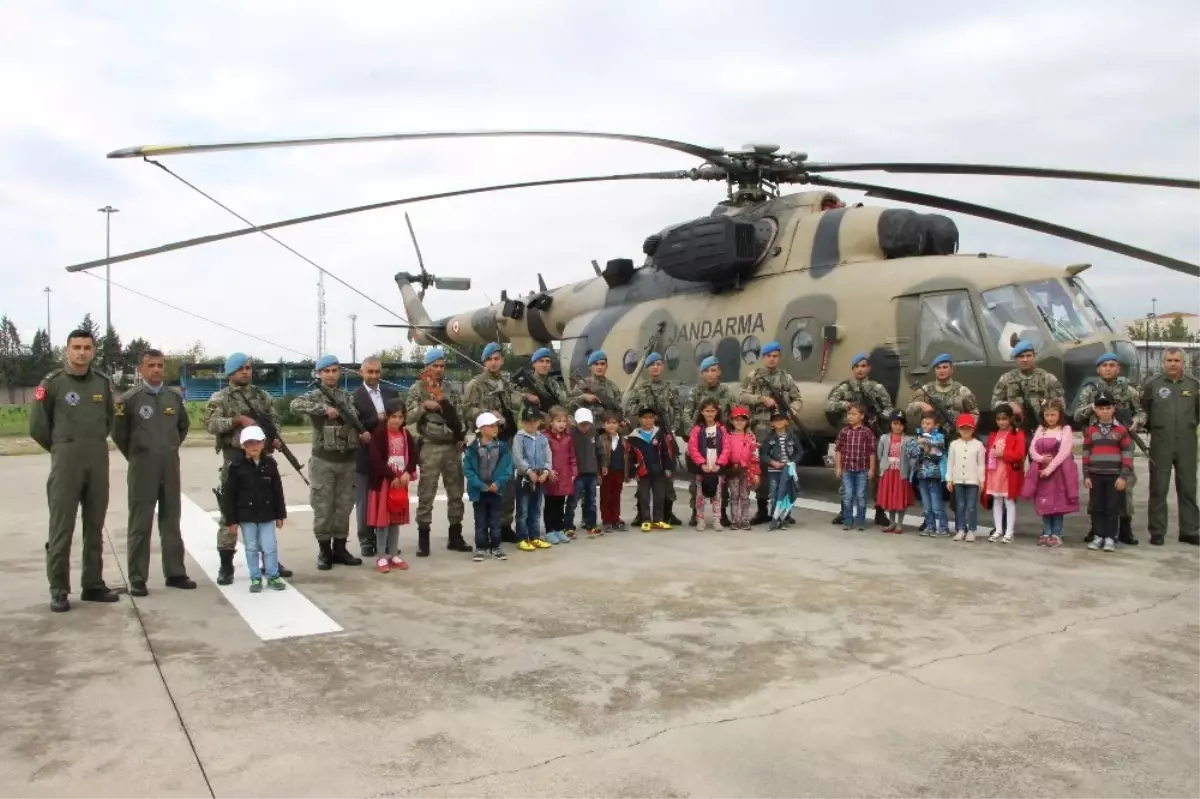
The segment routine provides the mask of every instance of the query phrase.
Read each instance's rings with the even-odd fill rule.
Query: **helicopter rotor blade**
[[[526,137],[571,138],[591,138],[633,142],[661,147],[694,156],[719,165],[729,166],[728,159],[724,159],[725,150],[655,137],[630,134],[577,131],[543,131],[484,131],[424,132],[312,137],[272,140],[172,145],[146,145],[121,148],[108,153],[107,157],[116,159],[222,151],[369,142],[444,139]]]
[[[471,278],[465,278],[449,277],[445,278],[439,277],[433,277],[433,286],[439,290],[458,291],[469,291],[471,288]]]
[[[406,211],[404,216],[417,257],[420,270],[423,277],[427,274],[423,259],[411,220],[408,213]]]
[[[1200,180],[1078,170],[994,165],[942,163],[925,163],[866,162],[862,163],[804,163],[803,171],[817,173],[847,171],[882,171],[892,173],[929,174],[986,175],[1018,177],[1033,177],[1120,183],[1191,189],[1200,189]]]
[[[275,229],[401,205],[473,194],[523,188],[568,184],[632,180],[656,180],[695,179],[693,170],[683,170],[553,179],[496,185],[429,194],[397,200],[375,203],[293,218],[276,222],[192,238],[133,252],[76,264],[66,267],[67,272],[79,272],[107,264],[118,263]]]
[[[1159,265],[1195,277],[1200,277],[1200,266],[1092,234],[1005,211],[938,196],[870,184],[840,180],[813,175],[810,182],[815,185],[862,191],[868,196],[925,206],[979,217],[1008,224],[1067,239]]]

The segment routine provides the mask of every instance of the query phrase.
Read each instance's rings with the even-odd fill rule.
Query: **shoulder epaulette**
[[[129,400],[140,391],[142,387],[140,385],[131,388],[121,394],[118,399],[119,402],[126,402]]]
[[[42,380],[44,382],[48,382],[64,372],[63,368],[58,368],[51,371],[44,376]]]

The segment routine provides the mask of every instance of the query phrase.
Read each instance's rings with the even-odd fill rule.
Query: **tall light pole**
[[[96,210],[106,215],[106,255],[105,274],[106,296],[106,328],[104,334],[105,347],[104,362],[106,368],[110,368],[108,348],[111,343],[108,339],[109,334],[112,329],[111,312],[111,287],[110,274],[111,264],[106,261],[111,258],[111,215],[120,211],[109,204]]]
[[[46,300],[47,322],[46,326],[47,340],[51,347],[53,346],[53,340],[51,332],[51,300],[50,296],[52,289],[48,286],[43,289],[46,295]]]
[[[351,324],[351,331],[352,363],[358,363],[356,353],[356,325],[357,315],[352,313],[349,317]]]

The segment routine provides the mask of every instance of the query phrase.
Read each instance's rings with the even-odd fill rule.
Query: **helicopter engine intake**
[[[690,221],[649,237],[643,247],[651,264],[673,278],[693,282],[708,282],[719,288],[735,285],[750,276],[765,254],[778,228],[772,219],[762,219],[752,222],[725,216],[710,216]]]

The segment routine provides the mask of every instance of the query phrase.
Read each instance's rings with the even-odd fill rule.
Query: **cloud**
[[[889,159],[1007,163],[1194,176],[1200,174],[1200,56],[1193,45],[1200,9],[1186,0],[1135,6],[1118,2],[970,4],[842,4],[673,2],[392,4],[292,2],[173,4],[142,2],[107,4],[58,1],[8,8],[0,40],[0,148],[0,225],[3,304],[28,338],[44,321],[44,285],[53,287],[54,331],[63,331],[86,313],[103,316],[103,285],[60,267],[104,254],[103,205],[114,204],[113,249],[117,253],[241,226],[234,218],[148,163],[105,160],[107,151],[131,144],[386,131],[533,128],[627,131],[724,146],[767,140],[822,161]],[[695,160],[666,150],[616,142],[524,139],[397,143],[224,153],[160,159],[169,167],[255,222],[455,188],[575,175],[689,168]],[[568,186],[477,196],[408,207],[431,270],[475,279],[471,293],[429,293],[428,308],[435,317],[534,286],[539,270],[552,283],[591,276],[590,260],[637,256],[645,235],[708,211],[724,192],[718,184],[681,182]],[[259,235],[112,267],[115,281],[302,351],[315,350],[315,270]],[[866,173],[854,179],[945,195],[1046,219],[1194,261],[1200,257],[1197,192],[1059,181]],[[988,251],[1058,263],[1093,262],[1087,278],[1118,317],[1143,315],[1154,297],[1178,297],[1182,310],[1200,310],[1196,281],[1115,254],[956,214],[966,251]],[[401,207],[282,230],[279,237],[389,308],[402,310],[391,275],[415,267]],[[114,321],[125,339],[140,335],[171,349],[202,338],[217,353],[241,348],[267,359],[283,354],[114,289]],[[371,326],[397,319],[332,281],[326,281],[330,345],[347,357],[350,314],[357,314],[359,354],[396,343],[403,334]]]

